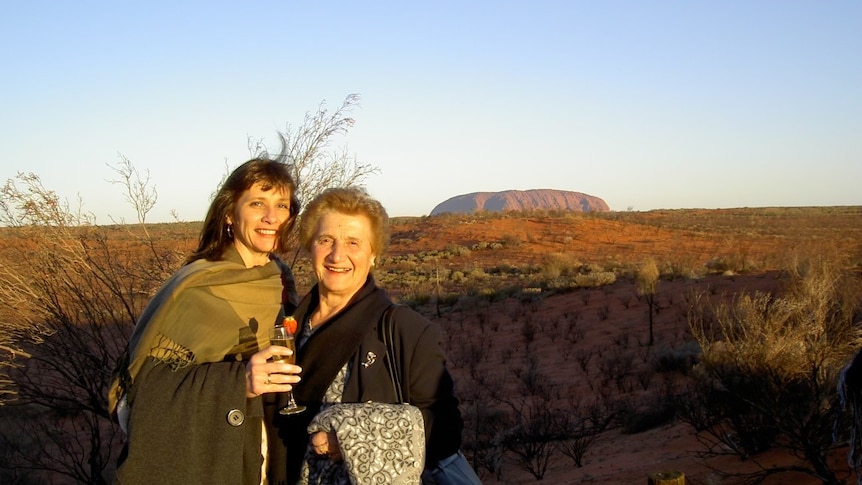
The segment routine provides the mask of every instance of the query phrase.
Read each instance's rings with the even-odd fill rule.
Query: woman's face
[[[242,193],[236,203],[233,216],[227,217],[227,223],[233,225],[234,244],[241,256],[247,267],[265,265],[269,260],[269,256],[278,241],[278,229],[290,218],[290,194],[273,188],[264,191],[261,183],[257,183]]]
[[[363,215],[349,215],[337,212],[327,212],[318,221],[310,249],[312,264],[319,283],[320,292],[322,297],[334,296],[348,299],[363,286],[376,259],[372,246],[373,235],[369,218]]]

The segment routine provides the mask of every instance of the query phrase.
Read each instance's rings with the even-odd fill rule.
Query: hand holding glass
[[[294,335],[288,325],[276,325],[270,331],[270,344],[289,348],[293,353],[289,355],[274,355],[271,361],[278,362],[283,362],[291,364],[295,364],[295,346]],[[289,403],[278,412],[284,415],[298,413],[303,411],[307,408],[297,404],[294,399],[292,391],[288,391]],[[292,317],[285,317],[286,323],[288,319],[292,319]],[[295,330],[295,324],[291,325]]]

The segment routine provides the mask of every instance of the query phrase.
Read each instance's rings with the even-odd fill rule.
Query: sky
[[[19,172],[36,173],[45,187],[94,215],[98,224],[136,220],[112,168],[125,156],[158,190],[158,202],[146,218],[150,222],[203,220],[211,195],[226,172],[249,158],[248,139],[259,139],[277,149],[278,131],[301,125],[306,114],[322,105],[332,112],[352,93],[361,96],[353,127],[330,148],[380,169],[364,183],[393,216],[422,216],[450,197],[476,192],[540,189],[571,190],[599,197],[614,211],[695,208],[862,205],[862,2],[855,0],[606,0],[440,1],[428,2],[330,1],[225,1],[73,2],[0,0],[0,183],[16,177]]]

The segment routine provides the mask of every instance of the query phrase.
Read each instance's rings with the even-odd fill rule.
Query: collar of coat
[[[297,352],[297,363],[303,368],[302,381],[297,385],[294,393],[297,399],[304,402],[319,403],[328,387],[343,366],[359,348],[365,336],[372,332],[376,333],[376,327],[385,309],[392,304],[385,292],[376,286],[373,276],[369,275],[364,285],[351,299],[345,307],[311,335]],[[316,284],[307,296],[300,303],[297,309],[297,320],[304,323],[307,315],[314,311],[319,301],[319,289]]]

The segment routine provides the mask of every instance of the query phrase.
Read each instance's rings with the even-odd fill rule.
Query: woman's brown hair
[[[280,255],[287,252],[288,236],[294,225],[300,209],[300,203],[296,195],[297,187],[292,174],[292,167],[286,162],[287,158],[284,154],[274,158],[254,158],[237,167],[227,178],[219,189],[209,207],[200,236],[198,247],[186,260],[185,264],[201,259],[213,261],[221,259],[226,249],[233,244],[233,235],[229,232],[226,220],[228,215],[233,215],[239,197],[257,183],[262,184],[263,190],[279,190],[290,194],[290,217],[279,228],[277,242],[273,252]]]

